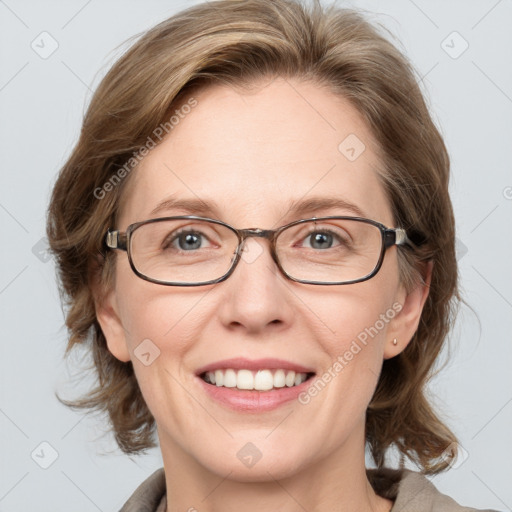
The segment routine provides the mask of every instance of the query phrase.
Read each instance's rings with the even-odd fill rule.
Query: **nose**
[[[245,240],[241,257],[236,268],[227,280],[217,285],[223,288],[221,295],[220,318],[223,324],[231,330],[235,329],[244,330],[248,333],[255,333],[270,329],[274,330],[283,329],[290,325],[293,317],[291,282],[282,275],[271,255],[269,240],[251,237]]]

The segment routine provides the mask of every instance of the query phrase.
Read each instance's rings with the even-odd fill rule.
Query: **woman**
[[[440,420],[424,395],[425,384],[451,325],[458,296],[453,213],[448,192],[449,158],[405,57],[357,13],[313,3],[309,9],[292,0],[223,0],[194,6],[151,29],[111,69],[98,88],[86,114],[80,139],[56,182],[49,210],[48,237],[58,262],[62,286],[69,299],[69,348],[87,343],[94,355],[99,386],[73,405],[107,411],[120,448],[129,455],[153,446],[156,430],[165,466],[137,489],[122,511],[230,511],[243,503],[246,510],[359,510],[370,511],[469,510],[438,491],[425,476],[449,469],[457,452],[457,438]],[[386,455],[391,447],[415,463],[422,472],[387,467]],[[365,468],[365,446],[369,448],[378,469]]]

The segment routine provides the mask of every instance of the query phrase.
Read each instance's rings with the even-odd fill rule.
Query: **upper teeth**
[[[269,390],[273,388],[292,387],[300,384],[307,379],[307,373],[298,373],[281,369],[273,370],[266,369],[262,370],[254,371],[243,369],[237,371],[233,369],[221,369],[207,372],[204,376],[204,380],[219,387],[235,387],[242,390],[257,390],[262,391]]]

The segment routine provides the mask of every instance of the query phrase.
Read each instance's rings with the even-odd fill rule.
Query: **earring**
[[[397,340],[398,339],[394,338],[392,343],[393,343],[394,346],[398,345],[397,344]]]

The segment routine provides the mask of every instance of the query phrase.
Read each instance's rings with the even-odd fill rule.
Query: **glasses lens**
[[[372,273],[378,264],[382,249],[382,237],[380,229],[376,226],[361,221],[341,219],[325,219],[305,222],[291,226],[280,233],[276,245],[276,251],[284,271],[291,277],[296,279],[321,283],[341,283],[361,279]]]
[[[138,272],[148,278],[168,283],[184,284],[205,282],[217,279],[227,273],[231,265],[238,243],[237,235],[230,229],[220,224],[194,219],[176,219],[159,221],[141,225],[132,232],[130,246],[132,261]]]

